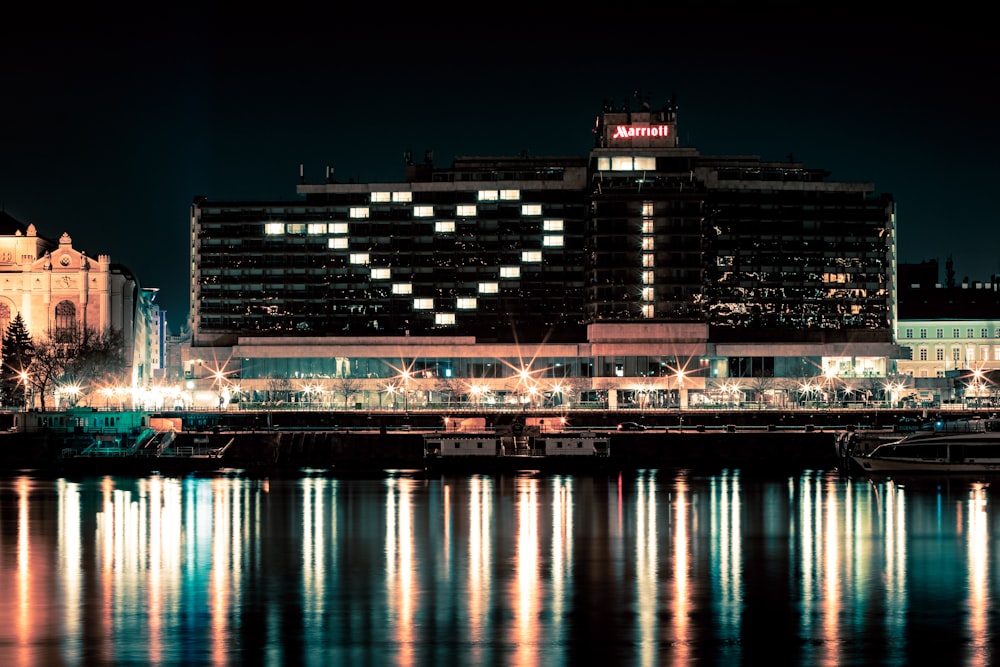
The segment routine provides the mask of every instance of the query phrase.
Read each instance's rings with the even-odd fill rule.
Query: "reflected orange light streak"
[[[31,664],[31,635],[35,622],[32,612],[31,595],[32,586],[31,575],[31,550],[29,506],[30,484],[28,478],[20,477],[16,483],[18,502],[17,541],[17,599],[16,634],[18,641],[19,664],[26,665]]]
[[[537,478],[519,478],[517,485],[517,508],[518,528],[515,557],[516,583],[516,595],[513,606],[515,618],[515,665],[532,665],[539,663],[538,643],[539,639],[537,616],[540,605],[539,596],[538,568],[539,562],[537,515],[538,508],[537,493]]]
[[[989,624],[989,613],[990,603],[988,578],[989,568],[989,519],[987,508],[986,488],[981,484],[976,484],[971,491],[967,509],[968,533],[968,601],[969,653],[967,665],[982,666],[990,664],[991,652],[990,648],[991,640]]]
[[[823,604],[823,645],[825,649],[822,664],[837,665],[840,661],[840,656],[838,635],[839,631],[839,618],[842,611],[840,580],[840,553],[837,493],[833,479],[827,481],[826,494],[820,497],[825,506],[825,520],[822,527],[824,595]]]
[[[690,630],[690,611],[689,570],[690,548],[688,490],[687,480],[680,476],[675,483],[674,492],[676,496],[673,515],[675,519],[673,529],[674,605],[673,614],[674,623],[673,632],[675,642],[673,656],[676,664],[687,664],[691,661]],[[653,538],[654,547],[656,542],[655,522],[651,521],[650,525],[654,527]],[[644,664],[654,664],[655,654],[649,656],[651,661]],[[655,550],[650,556],[655,564]]]

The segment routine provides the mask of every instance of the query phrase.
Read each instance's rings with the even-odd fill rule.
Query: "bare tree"
[[[335,393],[343,397],[344,407],[346,410],[349,405],[349,400],[352,395],[358,392],[360,384],[356,378],[348,376],[345,376],[334,379],[332,384],[334,388]]]

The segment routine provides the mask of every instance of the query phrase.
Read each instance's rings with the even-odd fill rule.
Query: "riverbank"
[[[141,473],[154,470],[167,473],[224,468],[240,468],[266,473],[311,468],[343,472],[446,467],[474,471],[486,471],[524,466],[552,470],[606,469],[621,470],[662,467],[747,468],[784,470],[825,469],[837,466],[836,431],[811,429],[736,429],[684,430],[652,429],[643,431],[607,432],[609,447],[606,457],[561,457],[553,455],[519,460],[515,457],[482,456],[429,460],[425,453],[425,435],[441,432],[432,430],[344,429],[297,429],[184,431],[175,433],[174,451],[215,451],[218,456],[124,457],[82,457],[79,450],[68,449],[66,436],[50,432],[0,434],[0,470],[10,471],[22,469],[93,474],[123,474],[131,470]],[[540,440],[562,437],[573,438],[573,434],[550,431],[531,436]],[[497,433],[488,432],[481,435],[491,446]]]

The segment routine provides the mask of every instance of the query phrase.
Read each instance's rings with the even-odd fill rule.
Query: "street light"
[[[25,411],[29,409],[28,401],[29,383],[29,376],[27,372],[23,370],[19,372],[19,377],[20,381],[23,385],[24,397],[24,403]]]

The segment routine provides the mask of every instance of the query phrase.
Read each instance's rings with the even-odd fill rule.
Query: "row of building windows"
[[[964,357],[962,346],[954,346],[950,348],[950,359],[957,362],[964,360],[968,362],[977,360],[984,361],[1000,361],[1000,346],[981,346],[978,350],[978,355],[976,346],[969,346],[964,349]],[[921,347],[917,349],[917,354],[911,358],[921,361],[930,361],[930,348],[926,347]],[[944,361],[946,357],[946,349],[943,345],[933,349],[935,361]]]
[[[978,338],[1000,338],[1000,327],[992,329],[988,327],[980,327]],[[976,338],[976,328],[970,327],[965,329],[965,338]],[[904,328],[904,339],[914,339],[914,328]],[[961,338],[961,327],[955,327],[951,329],[951,334],[950,338]],[[928,339],[928,333],[929,329],[921,327],[918,331],[919,339]],[[945,328],[937,328],[935,331],[935,338],[940,339],[945,338]]]

